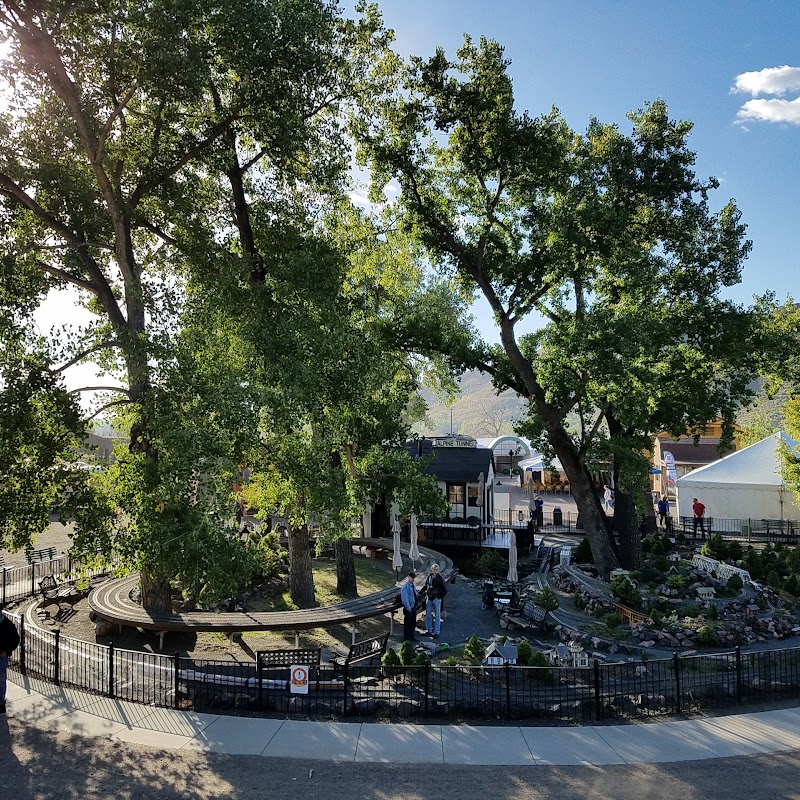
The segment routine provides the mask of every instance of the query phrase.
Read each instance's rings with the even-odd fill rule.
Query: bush
[[[695,603],[689,603],[678,608],[675,612],[678,618],[688,617],[693,618],[699,617],[701,613],[701,609],[699,605]]]
[[[575,559],[577,563],[594,563],[594,557],[593,557],[588,537],[584,537],[578,546],[575,551]]]
[[[550,662],[547,656],[543,652],[539,651],[533,651],[531,657],[529,661],[528,666],[537,667],[547,667],[551,666]]]
[[[796,574],[791,574],[784,583],[783,590],[794,597],[800,596],[800,582],[798,579]]]
[[[683,589],[689,584],[689,577],[682,575],[670,575],[666,580],[666,584],[669,588],[678,590]]]
[[[475,666],[482,664],[485,653],[485,646],[477,636],[473,635],[468,641],[464,649],[464,658],[466,663]]]
[[[654,607],[650,612],[650,618],[654,626],[658,627],[662,624],[664,617],[663,613]]]
[[[737,541],[731,541],[727,543],[728,555],[728,559],[732,562],[737,563],[742,559],[744,554],[742,544]]]
[[[506,562],[498,550],[487,548],[475,559],[474,564],[476,571],[483,575],[486,575],[491,577],[498,576],[502,573]]]
[[[622,620],[620,616],[616,613],[611,613],[606,616],[605,621],[606,626],[610,629],[614,630],[622,624]]]
[[[381,662],[384,672],[388,675],[397,674],[402,668],[400,658],[397,652],[393,648],[389,648],[381,658]]]
[[[709,620],[719,620],[719,612],[718,608],[715,604],[711,604],[706,614],[706,615]]]
[[[638,589],[624,576],[619,576],[612,579],[610,586],[613,594],[622,604],[637,609],[642,607],[642,598]]]
[[[256,532],[251,532],[246,543],[246,548],[252,558],[253,564],[253,580],[260,580],[279,576],[283,571],[283,561],[286,557],[286,551],[281,547],[279,538],[276,533],[269,533],[263,536]]]
[[[723,539],[721,534],[712,534],[704,543],[701,549],[701,554],[705,555],[718,560],[723,560],[729,557],[729,549],[728,545]]]
[[[414,648],[414,644],[410,641],[404,641],[401,646],[399,656],[400,663],[404,666],[409,666],[414,663],[416,656],[416,652]]]
[[[583,597],[580,592],[575,592],[572,597],[575,607],[580,610],[584,610],[586,603]]]
[[[743,588],[744,584],[742,579],[738,574],[733,574],[727,579],[726,587],[729,591],[734,592],[737,594],[740,593]]]
[[[546,587],[538,592],[535,598],[535,605],[547,611],[553,611],[559,608],[559,604],[558,599],[554,591],[550,587]]]
[[[416,655],[413,664],[415,666],[430,666],[431,660],[429,656],[425,652],[421,652]]]
[[[783,582],[778,573],[776,569],[772,569],[766,576],[765,581],[767,585],[776,590],[782,589]]]
[[[521,666],[527,666],[531,665],[531,661],[534,656],[533,648],[527,640],[522,640],[518,645],[518,652],[517,663]]]
[[[458,662],[457,661],[456,657],[451,655],[446,659],[445,664],[448,666],[456,666]]]
[[[715,646],[719,644],[719,638],[715,630],[710,626],[703,626],[697,632],[697,643],[706,646]]]

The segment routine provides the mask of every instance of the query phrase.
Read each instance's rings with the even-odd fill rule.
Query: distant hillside
[[[461,388],[460,397],[449,407],[429,391],[423,390],[420,395],[429,407],[425,420],[414,425],[414,431],[421,435],[442,435],[450,432],[452,411],[452,432],[479,437],[490,437],[513,433],[513,423],[526,415],[527,402],[520,400],[512,391],[507,391],[498,396],[492,386],[491,377],[475,371],[464,373],[459,382]]]

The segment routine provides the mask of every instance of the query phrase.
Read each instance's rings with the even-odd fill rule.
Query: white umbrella
[[[372,508],[370,504],[367,504],[362,515],[363,536],[366,538],[372,538]]]
[[[517,558],[517,553],[516,536],[513,530],[510,534],[510,539],[508,556],[509,564],[509,568],[507,576],[507,580],[512,583],[518,583]]]
[[[393,544],[392,568],[399,572],[403,567],[403,562],[400,547],[400,526],[399,519],[395,516],[392,522]]]
[[[418,546],[418,538],[417,517],[415,513],[412,512],[410,522],[410,547],[409,556],[416,567],[416,562],[420,557]]]

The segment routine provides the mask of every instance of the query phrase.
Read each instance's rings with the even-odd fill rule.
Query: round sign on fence
[[[305,665],[292,665],[290,668],[290,693],[303,694],[308,694],[309,690],[309,667]]]

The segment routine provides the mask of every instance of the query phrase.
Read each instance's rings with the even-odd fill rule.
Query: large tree
[[[301,196],[303,209],[319,199],[320,189],[336,183],[346,163],[338,105],[359,83],[359,54],[371,50],[378,25],[372,10],[359,24],[340,20],[335,7],[322,0],[279,0],[275,2],[115,2],[104,4],[4,0],[0,5],[0,29],[11,45],[0,70],[10,108],[0,116],[0,209],[6,226],[0,245],[6,283],[41,299],[50,288],[73,287],[96,320],[58,348],[64,359],[53,372],[69,363],[92,361],[120,382],[106,400],[130,433],[129,452],[120,454],[107,486],[120,510],[117,540],[141,574],[144,605],[157,611],[169,608],[169,581],[176,578],[211,596],[226,590],[240,560],[227,534],[224,513],[247,425],[241,382],[228,381],[218,394],[208,367],[230,358],[220,343],[227,323],[222,320],[203,354],[186,346],[198,321],[186,318],[185,300],[194,280],[259,285],[265,326],[281,323],[282,311],[270,294],[270,249],[282,246],[268,236],[277,218],[297,211],[285,198]],[[187,505],[187,486],[200,469],[208,487],[199,505]],[[232,403],[230,413],[215,413],[212,401]],[[205,442],[207,456],[186,442]],[[190,415],[211,414],[212,425]]]
[[[373,166],[376,192],[393,176],[400,182],[405,221],[441,271],[457,276],[466,293],[483,295],[495,317],[501,344],[493,347],[475,346],[468,362],[492,374],[498,389],[512,388],[529,402],[529,418],[518,430],[544,439],[565,468],[597,564],[605,574],[620,561],[591,476],[592,463],[614,461],[624,491],[632,493],[640,486],[646,460],[640,454],[658,430],[696,429],[722,412],[727,421],[737,399],[746,395],[742,381],[747,368],[731,349],[736,330],[748,330],[748,314],[719,299],[719,288],[737,282],[748,247],[738,211],[732,201],[714,213],[707,198],[718,182],[698,179],[693,170],[695,156],[686,144],[692,125],[670,120],[662,101],[631,115],[632,133],[593,120],[585,134],[573,132],[556,110],[537,119],[516,111],[503,48],[493,42],[467,39],[453,62],[440,49],[431,60],[413,59],[405,75],[405,91],[377,104],[362,117],[362,157]],[[638,538],[626,521],[622,547],[635,563]],[[519,324],[539,317],[541,329],[534,335],[518,335]],[[636,520],[631,497],[620,516]]]

